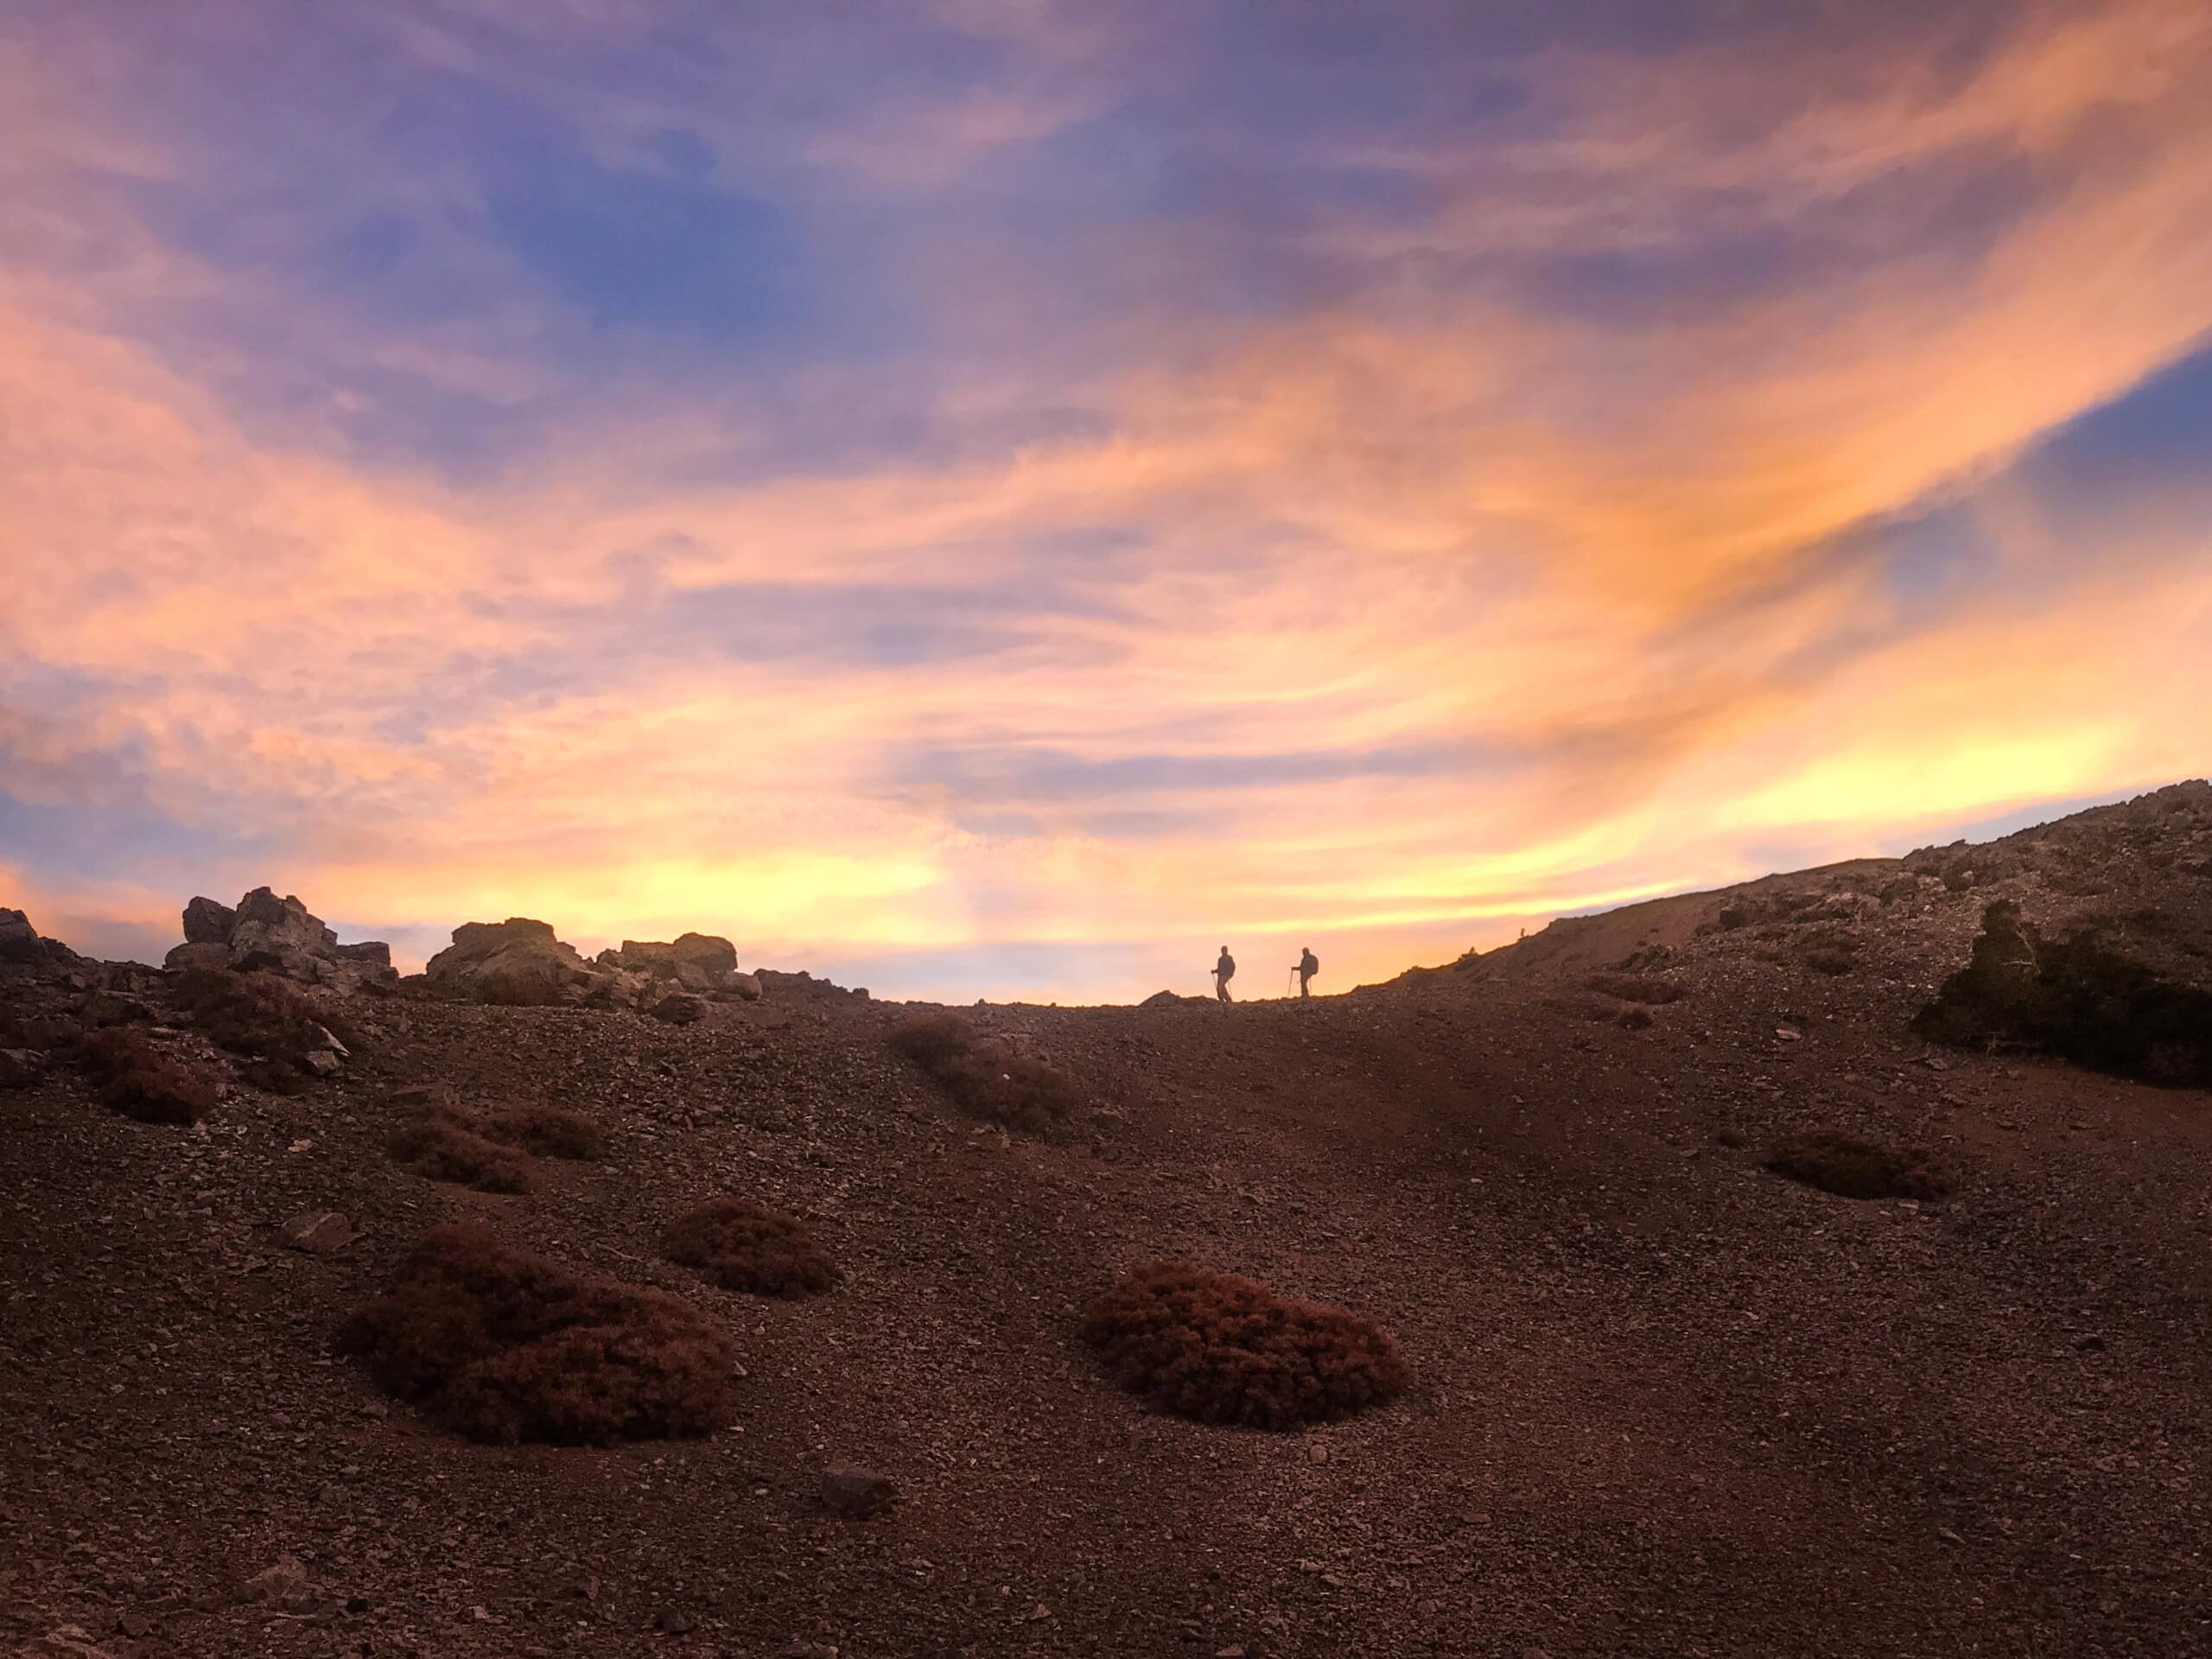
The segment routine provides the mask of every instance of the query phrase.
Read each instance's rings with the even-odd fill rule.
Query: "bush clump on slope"
[[[271,974],[200,968],[181,974],[174,988],[175,1000],[215,1046],[257,1063],[248,1069],[248,1080],[275,1093],[299,1094],[313,1074],[308,1057],[326,1046],[325,1033],[350,1043],[354,1034],[338,1014],[325,1010],[290,983]]]
[[[1280,1429],[1339,1418],[1392,1398],[1403,1389],[1408,1376],[1390,1338],[1370,1321],[1345,1309],[1283,1300],[1258,1281],[1185,1263],[1157,1262],[1137,1268],[1090,1305],[1081,1334],[1119,1383],[1163,1410],[1206,1422]]]
[[[141,1033],[120,1026],[87,1032],[79,1045],[79,1056],[99,1086],[99,1100],[115,1111],[141,1122],[189,1126],[211,1115],[218,1101],[213,1084],[161,1052]]]
[[[503,1244],[481,1226],[450,1225],[424,1234],[389,1290],[357,1310],[338,1333],[339,1352],[360,1357],[377,1384],[467,1438],[486,1441],[606,1445],[618,1440],[705,1435],[728,1421],[734,1351],[726,1335],[690,1303],[677,1296],[584,1276],[549,1260]]]
[[[2151,968],[2107,950],[2091,931],[2055,941],[2044,939],[2008,900],[1988,906],[1967,966],[1951,976],[1914,1020],[1913,1029],[1927,1039],[1956,1046],[1988,1048],[2005,1044],[2041,1048],[2091,1069],[2167,1085],[2212,1087],[2212,993],[2163,978]]]
[[[426,1179],[497,1193],[518,1194],[531,1190],[531,1160],[524,1152],[480,1135],[475,1121],[448,1109],[433,1106],[420,1112],[392,1135],[387,1148],[394,1160]]]
[[[979,1033],[969,1021],[950,1012],[912,1016],[894,1027],[889,1041],[895,1051],[916,1063],[966,1109],[984,1120],[1007,1128],[1046,1135],[1065,1125],[1080,1099],[1073,1080],[1048,1061],[1017,1052],[1003,1038]]]
[[[1864,1200],[1897,1198],[1936,1200],[1948,1193],[1948,1183],[1931,1164],[1927,1154],[1915,1149],[1893,1150],[1828,1131],[1814,1131],[1786,1138],[1771,1147],[1763,1165],[1770,1172],[1837,1196]]]
[[[467,1125],[484,1138],[543,1157],[582,1161],[596,1161],[607,1154],[607,1137],[600,1125],[590,1118],[566,1108],[540,1103],[509,1106]]]
[[[673,1262],[703,1271],[724,1289],[766,1296],[798,1297],[828,1293],[840,1281],[841,1272],[803,1222],[789,1215],[734,1198],[712,1201],[677,1217],[668,1225],[664,1236],[664,1252]]]

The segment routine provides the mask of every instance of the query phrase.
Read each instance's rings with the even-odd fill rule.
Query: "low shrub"
[[[703,1271],[724,1289],[766,1296],[793,1298],[823,1294],[833,1288],[842,1274],[803,1222],[791,1216],[732,1197],[712,1201],[677,1217],[664,1230],[664,1253],[673,1262]]]
[[[1620,972],[1603,972],[1591,976],[1585,982],[1589,988],[1623,1001],[1650,1006],[1661,1006],[1677,1001],[1687,993],[1678,983],[1655,976]]]
[[[2093,931],[2078,932],[2061,940],[2044,940],[2009,900],[1988,906],[1967,966],[1950,976],[1913,1021],[1913,1030],[1933,1042],[1987,1049],[2006,1045],[2044,1049],[2084,1067],[2166,1085],[2212,1087],[2212,992],[2164,978],[2149,966],[2108,950]]]
[[[1763,1165],[1769,1172],[1837,1196],[1862,1200],[1899,1198],[1936,1200],[1948,1194],[1949,1184],[1933,1166],[1926,1153],[1915,1149],[1894,1150],[1832,1132],[1815,1131],[1789,1137],[1771,1147]]]
[[[99,1098],[113,1110],[140,1122],[188,1126],[211,1115],[219,1101],[213,1083],[159,1050],[142,1032],[125,1027],[109,1027],[87,1032],[79,1045],[79,1058],[99,1086]]]
[[[424,1234],[389,1289],[353,1313],[338,1333],[337,1351],[361,1359],[378,1387],[423,1409],[448,1428],[479,1441],[591,1444],[710,1433],[728,1421],[734,1352],[727,1335],[681,1297],[582,1275],[545,1258],[503,1245],[483,1226],[450,1225]]]
[[[510,1106],[474,1122],[470,1127],[483,1137],[542,1157],[586,1161],[598,1160],[607,1154],[608,1144],[605,1131],[594,1120],[569,1109],[541,1103]]]
[[[448,1109],[433,1107],[418,1114],[391,1137],[387,1148],[394,1160],[426,1179],[458,1185],[488,1192],[518,1194],[531,1190],[530,1158],[518,1148],[493,1141],[476,1131],[474,1121]]]
[[[977,1032],[970,1023],[950,1012],[912,1016],[894,1027],[889,1040],[895,1051],[918,1064],[969,1113],[1003,1127],[1047,1135],[1064,1126],[1081,1098],[1072,1079],[1057,1067],[1037,1057],[1020,1053],[1002,1037]]]
[[[1392,1340],[1369,1319],[1342,1308],[1285,1300],[1258,1281],[1186,1263],[1157,1262],[1137,1268],[1091,1303],[1083,1319],[1082,1336],[1118,1383],[1161,1409],[1205,1422],[1279,1429],[1342,1417],[1395,1397],[1408,1378]]]
[[[349,1045],[356,1036],[340,1015],[323,1009],[292,983],[271,974],[194,968],[179,976],[173,992],[175,1001],[216,1046],[257,1063],[248,1070],[249,1081],[278,1093],[298,1094],[311,1074],[308,1056],[323,1046],[324,1031]]]

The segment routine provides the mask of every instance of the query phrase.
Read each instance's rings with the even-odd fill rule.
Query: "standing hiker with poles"
[[[1290,970],[1296,981],[1299,996],[1302,1000],[1311,1000],[1310,980],[1319,970],[1318,959],[1309,948],[1302,948],[1300,960]]]

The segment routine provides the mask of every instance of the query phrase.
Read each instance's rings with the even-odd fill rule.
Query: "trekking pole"
[[[1286,990],[1286,998],[1289,997],[1292,992],[1297,975],[1297,969],[1294,965],[1289,971],[1289,977],[1287,981]]]

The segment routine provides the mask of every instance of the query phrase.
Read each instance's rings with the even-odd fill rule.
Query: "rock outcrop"
[[[656,981],[665,989],[679,989],[705,995],[721,995],[734,991],[743,996],[745,988],[735,982],[751,976],[738,974],[736,948],[726,938],[687,931],[671,943],[624,940],[619,950],[602,950],[595,959],[599,966]]]
[[[340,945],[334,932],[294,896],[278,897],[264,886],[243,895],[235,909],[203,896],[192,899],[181,912],[185,943],[169,950],[163,965],[173,970],[200,968],[274,972],[302,983],[325,985],[341,990],[387,995],[397,988],[398,976],[391,966],[388,944],[377,940]]]
[[[503,1006],[552,1006],[584,1001],[608,977],[556,936],[550,924],[531,918],[511,918],[501,923],[466,922],[452,931],[453,944],[429,959],[424,978],[432,992],[448,998]]]
[[[728,939],[688,932],[674,942],[626,941],[588,960],[542,921],[512,917],[503,923],[467,923],[454,930],[453,945],[429,959],[423,982],[431,993],[446,998],[512,1006],[561,1006],[641,1009],[680,1022],[700,1015],[700,998],[759,1001],[762,987],[757,976],[736,972],[736,951]]]
[[[62,942],[41,937],[22,911],[0,907],[0,963],[31,967],[58,968],[79,963],[84,960]]]

